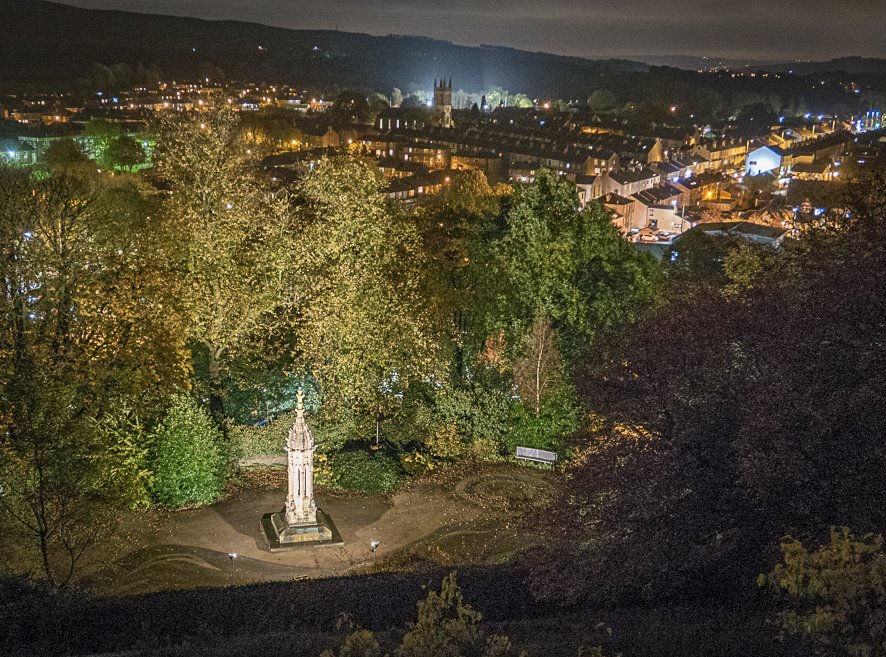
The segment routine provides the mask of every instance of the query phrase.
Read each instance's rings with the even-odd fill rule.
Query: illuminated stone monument
[[[312,543],[341,543],[331,521],[321,510],[317,509],[313,493],[314,463],[314,443],[312,433],[304,417],[303,393],[300,387],[297,393],[296,420],[289,432],[287,441],[288,491],[284,509],[280,512],[265,514],[262,518],[262,525],[270,550],[275,551]]]

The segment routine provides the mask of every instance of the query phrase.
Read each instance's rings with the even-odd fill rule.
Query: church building
[[[448,82],[443,78],[441,78],[438,85],[436,78],[434,82],[434,112],[433,123],[439,127],[448,128],[453,127],[452,116],[452,82],[450,77]]]

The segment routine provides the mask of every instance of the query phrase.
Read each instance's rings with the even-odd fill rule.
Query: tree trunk
[[[41,528],[39,536],[39,541],[42,565],[49,584],[55,588],[56,583],[49,560],[49,547],[46,532]]]
[[[42,563],[47,579],[52,586],[57,586],[50,562],[50,555],[49,540],[50,536],[48,515],[46,505],[44,470],[42,466],[42,455],[39,448],[35,443],[34,454],[36,469],[35,476],[37,480],[37,498],[34,503],[33,509],[39,538],[39,543]]]
[[[540,405],[542,382],[542,365],[546,354],[545,347],[547,336],[547,323],[544,322],[539,333],[536,357],[535,380],[535,413],[537,417],[540,413]]]
[[[208,344],[209,362],[208,366],[209,372],[209,398],[210,412],[217,425],[224,431],[225,422],[224,424],[225,416],[223,394],[223,385],[221,375],[221,365],[220,360],[222,349],[216,345]]]

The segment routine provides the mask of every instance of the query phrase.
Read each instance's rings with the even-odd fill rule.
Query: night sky
[[[235,19],[293,28],[319,28],[379,34],[398,33],[430,36],[468,45],[483,43],[589,57],[633,57],[659,54],[690,55],[769,60],[811,59],[820,60],[849,55],[886,57],[886,0],[616,0],[338,0],[70,0],[66,3],[89,8],[117,9],[215,19]]]

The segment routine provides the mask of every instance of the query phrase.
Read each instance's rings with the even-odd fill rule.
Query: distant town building
[[[30,165],[36,163],[36,153],[34,148],[26,142],[15,139],[0,140],[0,162],[5,163],[19,165]]]
[[[445,79],[441,78],[438,85],[436,79],[434,83],[434,103],[435,125],[447,129],[453,127],[452,114],[452,82],[450,77],[448,83]]]
[[[748,152],[745,170],[745,175],[750,176],[756,176],[765,173],[773,172],[780,173],[786,154],[786,150],[778,146],[765,145]]]
[[[694,147],[692,153],[703,157],[709,162],[711,169],[726,169],[741,166],[744,162],[749,149],[749,142],[742,139],[725,139],[703,142]]]
[[[858,131],[872,131],[879,130],[886,127],[886,121],[882,112],[878,110],[870,110],[856,123]]]

